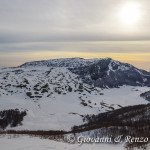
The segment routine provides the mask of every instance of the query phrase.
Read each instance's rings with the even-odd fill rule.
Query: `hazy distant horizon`
[[[11,66],[8,65],[4,66],[0,65],[0,68],[15,67],[17,67],[25,63],[35,61],[49,60],[54,59],[69,58],[77,58],[90,59],[105,58],[110,58],[112,57],[99,57],[95,58],[97,57],[93,58],[89,58],[77,57],[58,57],[54,58],[46,59],[31,60],[24,62],[20,62],[19,64],[19,62],[15,65],[9,65]],[[150,67],[146,65],[149,63],[147,62],[145,62],[141,61],[143,62],[129,61],[124,61],[112,58],[112,59],[125,63],[128,63],[140,69],[142,69],[150,72]]]

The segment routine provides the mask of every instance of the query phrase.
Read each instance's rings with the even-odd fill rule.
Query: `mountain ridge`
[[[146,70],[139,69],[130,64],[121,62],[116,60],[114,60],[111,58],[103,58],[93,59],[73,58],[62,58],[60,59],[55,59],[38,61],[28,62],[19,66],[20,68],[39,67],[65,67],[69,69],[72,73],[77,74],[79,78],[81,78],[83,82],[92,85],[103,88],[109,88],[118,87],[123,85],[140,86],[150,86],[150,72],[144,71]]]

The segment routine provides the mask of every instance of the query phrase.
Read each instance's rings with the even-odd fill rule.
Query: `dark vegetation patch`
[[[104,128],[106,129],[105,136],[112,135],[121,135],[130,135],[136,137],[140,136],[149,137],[150,139],[150,104],[146,104],[144,105],[140,105],[124,107],[119,109],[104,113],[101,113],[97,115],[88,115],[84,116],[83,121],[84,121],[88,122],[82,125],[72,127],[72,132],[77,133],[88,131],[96,129],[100,129]],[[111,128],[112,130],[109,129]]]
[[[24,116],[28,115],[27,114],[26,111],[19,111],[18,109],[12,110],[14,109],[9,109],[11,110],[6,110],[0,111],[0,127],[1,129],[5,129],[9,124],[11,128],[12,127],[15,127],[19,125],[21,125],[21,123],[23,120]]]
[[[34,98],[34,96],[32,96],[32,92],[26,92],[26,95],[31,98]]]
[[[83,106],[87,106],[88,104],[86,102],[82,101],[81,103]]]
[[[150,91],[148,91],[143,93],[141,95],[139,95],[145,99],[145,100],[150,101]]]

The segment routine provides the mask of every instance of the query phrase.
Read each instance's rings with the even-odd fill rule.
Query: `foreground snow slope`
[[[145,104],[149,102],[140,97],[140,94],[148,90],[146,87],[136,87],[123,86],[125,87],[109,89],[102,90],[103,94],[104,95],[90,95],[87,100],[86,98],[85,100],[88,105],[86,106],[82,105],[78,94],[76,93],[68,93],[70,94],[64,96],[60,95],[55,95],[55,99],[51,98],[44,98],[40,99],[37,101],[29,99],[25,99],[20,93],[20,95],[10,96],[1,96],[0,101],[1,101],[0,110],[9,109],[13,109],[18,108],[21,110],[27,110],[27,116],[24,118],[22,126],[15,127],[14,129],[21,130],[25,129],[32,130],[70,130],[70,128],[74,125],[79,125],[83,123],[82,119],[82,115],[91,114],[97,114],[101,112],[110,111],[111,109],[111,105],[114,109],[120,107],[120,105],[123,106],[133,105],[140,104]],[[89,97],[91,102],[92,103],[88,103],[88,102]]]
[[[90,149],[97,150],[125,150],[124,145],[125,144],[81,144],[83,145],[76,144],[72,144],[61,142],[59,142],[51,140],[45,139],[41,139],[37,137],[32,137],[26,136],[20,135],[22,136],[8,135],[0,136],[0,141],[1,149],[6,150],[92,150]],[[134,150],[143,150],[143,148],[134,148]],[[150,145],[148,145],[147,148],[148,150],[150,147]]]
[[[1,149],[6,150],[92,150],[90,149],[99,150],[124,150],[123,145],[116,145],[108,144],[110,145],[104,144],[85,144],[81,145],[77,144],[72,144],[60,142],[53,141],[46,139],[41,139],[37,137],[22,136],[16,137],[12,135],[8,135],[6,136],[2,136],[0,137],[0,141]]]

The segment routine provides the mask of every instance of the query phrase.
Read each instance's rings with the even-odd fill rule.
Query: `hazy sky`
[[[27,61],[65,57],[82,57],[86,58],[109,57],[128,62],[145,69],[150,70],[150,0],[75,0],[0,0],[0,66],[15,66]]]

